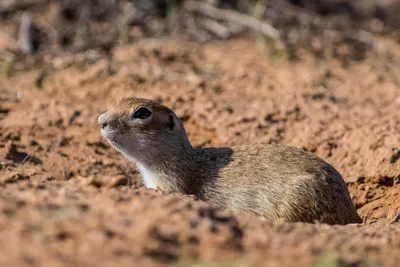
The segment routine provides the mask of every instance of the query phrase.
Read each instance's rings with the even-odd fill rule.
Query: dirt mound
[[[224,261],[227,266],[327,266],[374,266],[378,263],[396,267],[400,259],[396,250],[400,249],[398,224],[387,225],[400,211],[399,112],[399,45],[387,39],[377,39],[377,55],[371,55],[363,62],[344,67],[337,60],[320,61],[305,54],[298,64],[267,59],[256,42],[251,40],[239,40],[201,45],[182,41],[144,39],[134,45],[114,49],[112,60],[94,51],[49,58],[45,67],[0,78],[0,229],[1,235],[0,264],[71,266],[76,265],[125,265],[156,266],[168,263],[187,265]],[[251,215],[234,213],[214,207],[189,197],[140,188],[140,179],[133,165],[128,163],[101,138],[96,118],[119,98],[126,96],[146,97],[158,100],[174,109],[186,126],[190,140],[197,146],[215,146],[248,143],[282,143],[297,146],[316,153],[335,166],[343,175],[348,184],[351,195],[360,215],[367,216],[366,226],[333,226],[265,221]]]
[[[115,189],[98,188],[94,186],[78,186],[71,179],[70,182],[40,182],[20,181],[16,184],[10,184],[0,192],[1,206],[0,226],[2,224],[2,266],[8,266],[13,264],[43,266],[50,264],[61,266],[81,265],[86,266],[100,263],[105,266],[129,265],[133,262],[141,266],[156,266],[174,263],[179,260],[182,266],[187,266],[197,262],[224,262],[228,266],[307,266],[319,261],[338,262],[339,266],[371,266],[375,262],[381,262],[394,267],[400,259],[393,251],[400,245],[399,240],[395,238],[399,233],[399,227],[353,226],[330,227],[323,225],[292,224],[264,221],[245,214],[236,214],[210,206],[202,202],[178,195],[168,195],[152,190],[123,187]]]

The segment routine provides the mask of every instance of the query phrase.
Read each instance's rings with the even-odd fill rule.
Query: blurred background
[[[133,43],[142,38],[175,36],[189,40],[204,42],[221,39],[228,39],[252,33],[271,58],[284,56],[290,60],[298,59],[300,50],[308,50],[318,58],[335,57],[346,63],[350,60],[362,60],[365,56],[365,52],[373,48],[371,35],[389,36],[398,42],[400,41],[400,0],[364,0],[352,1],[330,0],[200,0],[139,0],[133,1],[117,0],[3,0],[0,3],[0,55],[6,72],[28,67],[26,60],[24,66],[19,66],[18,62],[23,55],[42,55],[37,58],[29,60],[36,64],[43,59],[43,55],[50,57],[58,53],[67,51],[75,53],[95,49],[98,53],[109,54],[116,45]]]

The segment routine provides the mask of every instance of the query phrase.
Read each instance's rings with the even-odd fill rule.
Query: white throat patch
[[[157,180],[155,172],[152,170],[145,168],[143,165],[136,163],[137,168],[140,172],[143,178],[144,185],[148,188],[156,188],[157,186]]]

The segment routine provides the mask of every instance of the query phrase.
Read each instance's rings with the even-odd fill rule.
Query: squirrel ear
[[[170,131],[173,131],[175,127],[175,120],[173,115],[171,115],[173,114],[169,115],[168,120],[168,127]]]

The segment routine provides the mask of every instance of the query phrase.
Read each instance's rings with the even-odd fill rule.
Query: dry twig
[[[34,49],[32,43],[32,14],[29,12],[24,12],[21,18],[21,22],[19,32],[19,36],[18,43],[22,51],[27,54],[32,54]]]
[[[277,40],[280,36],[280,32],[276,29],[270,25],[255,18],[247,15],[240,14],[231,10],[221,9],[216,8],[209,4],[203,3],[196,1],[186,1],[185,4],[185,9],[191,12],[195,12],[213,19],[218,20],[232,22],[244,26],[253,30],[259,32],[268,37]]]
[[[392,224],[400,222],[400,213],[399,213],[388,223],[391,224]]]
[[[217,36],[221,39],[226,39],[230,37],[231,33],[228,28],[214,20],[210,19],[203,19],[200,21],[200,25],[206,30],[211,32]]]
[[[46,2],[48,0],[1,0],[0,3],[0,13],[10,12],[15,11],[22,9],[26,9],[33,6]]]

